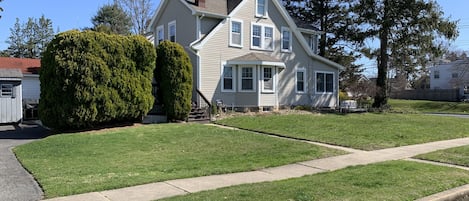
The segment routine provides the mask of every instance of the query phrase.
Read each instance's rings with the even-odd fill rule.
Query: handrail
[[[210,120],[211,122],[212,117],[212,113],[211,111],[212,105],[199,89],[196,89],[197,94],[201,96],[204,101],[208,106],[208,112]]]

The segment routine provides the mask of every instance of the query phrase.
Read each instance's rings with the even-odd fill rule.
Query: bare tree
[[[118,5],[122,7],[131,19],[133,32],[137,34],[144,35],[146,34],[146,29],[149,24],[154,13],[155,8],[154,7],[153,0],[114,0]]]
[[[451,70],[452,74],[452,78],[450,81],[450,82],[455,88],[468,86],[469,84],[469,59],[463,59],[465,60],[461,60],[455,61],[455,63]]]

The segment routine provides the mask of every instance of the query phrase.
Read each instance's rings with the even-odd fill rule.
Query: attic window
[[[267,0],[256,0],[256,17],[267,17]]]
[[[171,21],[173,22],[168,23],[168,39],[172,42],[176,42],[176,21]]]

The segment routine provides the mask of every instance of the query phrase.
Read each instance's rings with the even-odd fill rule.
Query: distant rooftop
[[[24,74],[39,74],[39,70],[41,65],[41,60],[39,59],[19,58],[7,57],[0,57],[0,69],[18,69]]]

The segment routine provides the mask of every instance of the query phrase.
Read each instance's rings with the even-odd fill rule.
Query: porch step
[[[210,117],[209,117],[207,109],[201,108],[192,107],[191,111],[189,115],[188,120],[190,122],[210,121]]]

